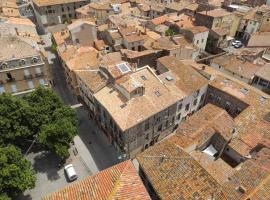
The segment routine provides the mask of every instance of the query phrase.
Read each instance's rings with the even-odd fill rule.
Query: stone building
[[[33,0],[34,11],[38,25],[38,30],[43,31],[45,27],[58,24],[64,23],[69,21],[77,17],[76,14],[75,10],[85,5],[90,1],[86,0],[56,0],[52,1],[48,0]]]
[[[180,122],[184,120],[198,109],[203,101],[207,87],[207,81],[191,67],[183,64],[175,59],[169,57],[164,60],[173,60],[175,66],[169,67],[171,69],[157,76],[153,70],[147,66],[136,69],[123,61],[119,61],[114,63],[103,65],[97,70],[76,72],[81,97],[89,109],[91,115],[97,122],[104,131],[109,140],[117,150],[127,155],[127,157],[134,158],[135,155],[169,135],[177,127]],[[165,62],[161,62],[164,68],[168,67],[169,61]]]
[[[0,51],[0,93],[6,92],[7,93],[11,93],[14,95],[22,95],[30,92],[40,85],[48,85],[48,66],[46,61],[40,52],[22,39],[18,37],[12,36],[7,37],[0,37],[0,42],[3,47]]]

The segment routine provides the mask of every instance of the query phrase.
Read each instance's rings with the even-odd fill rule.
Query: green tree
[[[29,105],[24,101],[23,100],[13,96],[6,94],[2,94],[4,95],[0,95],[0,114],[1,112],[0,119],[0,144],[7,144],[9,143],[18,144],[22,141],[17,141],[17,139],[22,138],[26,138],[32,134],[31,129],[30,131],[29,126],[31,123],[31,113]]]
[[[68,148],[69,150],[69,145],[73,138],[76,134],[77,131],[76,128],[68,118],[61,118],[59,119],[53,123],[48,124],[43,126],[39,135],[38,138],[39,143],[43,144],[43,145],[52,150],[62,159],[66,159],[69,155]]]
[[[13,197],[27,189],[33,188],[34,187],[36,178],[30,162],[25,159],[21,153],[16,147],[12,145],[9,145],[5,147],[0,147],[0,190],[1,196],[0,194],[0,199],[8,199],[7,195],[8,196],[12,198]]]
[[[64,105],[60,98],[50,89],[43,88],[39,88],[30,95],[25,97],[25,99],[29,104],[32,110],[34,110],[35,115],[33,118],[33,124],[32,128],[34,132],[38,133],[38,142],[47,148],[55,152],[61,159],[65,159],[69,156],[68,149],[70,143],[77,132],[77,119],[75,111],[69,107]]]
[[[165,36],[174,36],[175,34],[175,32],[171,29],[169,29],[165,31]]]

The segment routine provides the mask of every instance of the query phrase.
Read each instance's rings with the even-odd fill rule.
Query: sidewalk
[[[79,154],[83,160],[84,162],[91,172],[91,174],[95,174],[99,172],[99,170],[95,163],[95,162],[92,157],[90,153],[85,145],[79,136],[75,136],[74,139],[75,146],[77,149]]]

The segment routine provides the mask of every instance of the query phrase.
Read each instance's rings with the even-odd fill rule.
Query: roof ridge
[[[122,177],[124,172],[125,172],[128,165],[129,164],[128,161],[126,161],[125,166],[122,170],[120,175],[115,183],[113,188],[108,197],[107,200],[112,200],[114,196],[118,190],[118,186],[120,185],[121,181],[121,177]]]

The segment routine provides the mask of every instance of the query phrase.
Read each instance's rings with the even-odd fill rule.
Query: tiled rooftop
[[[249,106],[241,112],[235,119],[235,121],[237,132],[237,136],[231,141],[230,146],[234,149],[239,153],[244,156],[248,155],[255,146],[260,143],[265,143],[264,138],[270,138],[270,122],[269,118],[270,108],[269,96],[266,94],[248,85],[236,80],[231,80],[227,77],[217,75],[210,83],[211,86],[232,96],[247,104]],[[245,93],[241,92],[242,88],[246,88],[247,92]],[[254,138],[258,138],[257,142],[254,143]]]
[[[62,189],[47,196],[42,199],[45,200],[106,200],[151,200],[146,190],[131,161],[129,160],[102,171],[94,176],[90,176],[80,181],[75,182]]]
[[[1,36],[3,37],[0,37],[0,45],[5,48],[1,48],[0,53],[0,60],[3,61],[13,59],[17,59],[24,58],[26,57],[39,55],[39,52],[29,44],[18,37],[13,36],[9,36],[5,37]]]
[[[212,61],[212,63],[218,64],[220,66],[231,72],[248,79],[252,79],[257,71],[262,67],[262,66],[254,64],[250,62],[244,60],[234,55],[232,55],[226,54],[228,55],[224,55],[214,58]]]
[[[184,97],[185,94],[181,93],[181,91],[169,91],[167,87],[159,80],[149,67],[145,67],[147,68],[142,68],[137,71],[133,73],[128,73],[128,80],[131,85],[133,81],[145,87],[145,92],[143,96],[139,96],[129,100],[124,97],[119,91],[115,89],[113,85],[108,85],[101,90],[95,94],[95,97],[110,114],[120,128],[124,131],[129,128],[141,122],[159,112],[167,108],[175,103],[180,99]],[[115,70],[113,70],[115,78],[123,77],[120,73],[116,74]],[[157,90],[160,94],[158,97],[156,94]],[[145,80],[141,78],[144,76]],[[125,80],[126,78],[120,78]]]
[[[216,199],[222,200],[226,199],[224,194],[222,192],[222,188],[220,184],[196,161],[187,153],[182,150],[180,146],[170,141],[170,138],[156,144],[137,156],[138,161],[147,178],[156,192],[160,199],[169,200],[180,199],[184,200],[195,199],[210,199],[213,197]]]
[[[158,59],[158,63],[159,62],[164,66],[171,72],[174,79],[175,79],[172,84],[174,85],[186,94],[189,95],[195,92],[199,89],[208,84],[208,81],[204,77],[191,67],[183,62],[182,62],[173,56],[166,56]],[[166,74],[165,77],[161,78],[166,84],[170,85],[171,81],[166,81]]]
[[[40,7],[45,6],[59,5],[63,4],[72,3],[80,2],[84,2],[87,0],[53,0],[55,1],[47,0],[33,0],[33,3]]]

